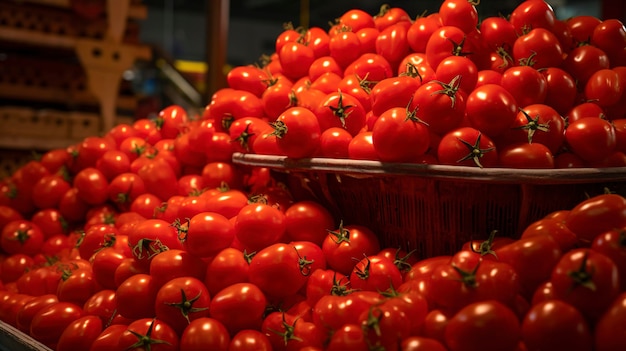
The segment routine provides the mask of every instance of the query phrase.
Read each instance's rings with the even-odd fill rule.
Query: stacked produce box
[[[92,135],[69,147],[52,150],[20,168],[0,184],[1,265],[0,318],[7,333],[54,350],[512,350],[626,350],[626,199],[619,192],[626,173],[624,122],[626,107],[626,30],[620,21],[583,16],[559,21],[548,3],[541,0],[524,1],[506,18],[479,18],[476,5],[465,0],[445,0],[437,13],[418,17],[396,7],[385,7],[375,16],[354,8],[338,18],[331,28],[286,29],[276,40],[276,51],[261,65],[235,67],[228,75],[228,86],[216,92],[201,116],[193,116],[177,105],[163,109],[157,119],[117,125],[101,135]],[[427,233],[413,230],[416,221],[445,221],[472,228],[485,217],[482,202],[502,184],[591,183],[602,188],[560,208],[536,212],[513,231],[498,224],[518,220],[521,213],[500,212],[501,219],[489,218],[491,227],[437,253],[418,244]],[[457,205],[438,209],[404,206],[402,201],[378,210],[390,184],[369,178],[380,175],[400,178],[394,191],[456,200]],[[384,229],[364,224],[376,212],[406,220],[406,244],[393,241]],[[326,182],[331,178],[367,196],[349,204],[365,214],[346,219],[338,195]],[[484,189],[485,196],[464,197],[458,187],[414,186],[422,179],[453,179],[464,187]],[[430,238],[438,242],[455,242],[460,233],[452,230]],[[522,187],[522,200],[528,202],[528,188]],[[342,182],[347,173],[356,182]],[[417,212],[442,214],[435,218]]]

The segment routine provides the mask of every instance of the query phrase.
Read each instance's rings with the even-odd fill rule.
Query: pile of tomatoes
[[[231,162],[234,151],[294,157],[346,157],[397,162],[420,162],[493,167],[575,167],[624,165],[623,120],[626,102],[623,98],[626,32],[620,22],[583,16],[560,22],[545,1],[529,0],[519,5],[509,18],[486,18],[478,24],[476,8],[465,0],[444,0],[440,12],[413,20],[401,8],[389,8],[375,17],[355,9],[344,14],[331,29],[287,30],[277,38],[276,52],[262,68],[250,66],[235,67],[228,76],[229,87],[216,92],[202,116],[190,116],[181,106],[168,106],[155,118],[120,124],[100,136],[92,136],[66,148],[50,150],[0,181],[0,320],[54,350],[183,350],[365,350],[499,350],[626,350],[626,198],[610,192],[587,199],[575,207],[547,214],[515,238],[496,230],[443,256],[424,257],[408,248],[388,247],[373,230],[358,223],[346,223],[314,199],[297,197],[266,168],[242,167]]]
[[[477,10],[472,1],[444,0],[438,12],[413,19],[404,9],[383,7],[380,14],[374,16],[357,9],[345,12],[329,30],[287,28],[276,38],[276,50],[263,64],[237,67],[228,74],[229,87],[216,92],[203,116],[216,121],[216,129],[239,139],[243,152],[292,157],[326,157],[377,160],[391,162],[518,168],[618,167],[626,166],[626,94],[626,30],[618,19],[601,20],[585,14],[560,21],[548,3],[541,1],[524,1],[507,17],[486,17],[479,22]]]

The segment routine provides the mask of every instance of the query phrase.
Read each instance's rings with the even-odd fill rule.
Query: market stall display
[[[0,279],[0,320],[54,351],[73,350],[453,350],[618,350],[626,348],[626,245],[626,200],[623,187],[626,182],[625,89],[626,30],[620,21],[583,16],[559,21],[548,3],[541,0],[523,1],[508,18],[479,19],[476,5],[465,0],[444,0],[439,12],[416,18],[400,8],[386,6],[375,16],[353,8],[340,17],[329,30],[287,28],[276,40],[276,51],[260,66],[237,67],[227,76],[228,86],[216,92],[201,116],[192,116],[180,106],[167,106],[156,119],[123,123],[67,147],[51,150],[0,182]],[[576,54],[591,60],[580,65]]]

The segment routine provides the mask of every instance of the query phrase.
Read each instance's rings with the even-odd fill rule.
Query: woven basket
[[[547,170],[529,170],[496,168],[486,169],[452,166],[408,164],[385,164],[374,161],[361,161],[315,158],[311,159],[293,160],[277,156],[235,154],[232,162],[241,165],[271,168],[279,179],[287,183],[297,199],[311,198],[321,202],[347,224],[359,224],[367,226],[376,232],[383,245],[414,250],[422,257],[453,253],[470,239],[485,239],[492,230],[499,230],[499,235],[516,238],[531,223],[554,211],[570,209],[587,197],[602,193],[607,189],[623,194],[626,190],[626,168]]]

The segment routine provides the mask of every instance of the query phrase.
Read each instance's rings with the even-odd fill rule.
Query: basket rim
[[[313,172],[332,173],[357,177],[374,177],[397,176],[423,178],[427,178],[494,183],[557,184],[596,183],[606,181],[626,181],[626,167],[598,168],[542,169],[488,168],[483,168],[464,166],[435,165],[404,163],[388,163],[376,161],[327,158],[312,158],[294,159],[283,156],[251,154],[246,154],[237,152],[232,155],[232,163],[240,165],[262,167],[288,172]]]

